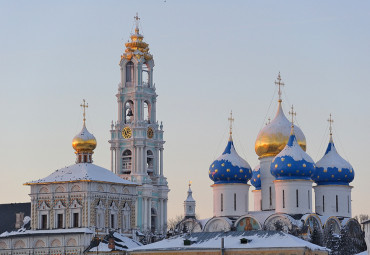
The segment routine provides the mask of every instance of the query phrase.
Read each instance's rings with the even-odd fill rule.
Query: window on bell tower
[[[150,123],[151,116],[150,111],[151,113],[151,106],[149,102],[148,101],[144,101],[144,120],[146,123]]]
[[[133,101],[129,100],[127,101],[126,102],[124,106],[124,116],[125,114],[124,119],[126,124],[132,123],[134,118],[134,105]]]
[[[149,175],[153,175],[154,169],[153,170],[154,162],[154,156],[152,151],[151,150],[147,150],[147,171]]]
[[[131,61],[126,64],[126,87],[130,87],[134,86],[134,65],[132,61]]]
[[[146,63],[145,62],[142,66],[142,86],[149,87],[150,85],[150,72],[148,67]]]
[[[123,174],[130,174],[131,172],[132,162],[131,164],[132,156],[132,152],[129,150],[125,150],[122,155],[122,170]]]

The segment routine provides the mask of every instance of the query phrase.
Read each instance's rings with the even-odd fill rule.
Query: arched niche
[[[208,221],[204,227],[203,231],[206,232],[215,232],[226,231],[230,231],[232,223],[231,220],[225,217],[216,217]]]
[[[42,248],[46,246],[45,242],[42,240],[37,240],[35,244],[35,247],[38,248]]]
[[[189,218],[182,220],[176,227],[176,232],[181,233],[191,233],[202,232],[202,227],[200,222],[194,218]]]
[[[123,119],[124,119],[126,124],[132,123],[134,119],[135,110],[134,107],[134,102],[131,100],[127,100],[124,104],[124,114]]]
[[[258,230],[262,229],[262,227],[258,220],[253,217],[253,216],[248,215],[240,217],[237,221],[236,221],[234,225],[236,229],[236,231],[245,231]]]
[[[49,189],[45,186],[41,186],[43,187],[40,187],[39,193],[43,194],[48,193],[49,193]]]
[[[15,242],[14,247],[15,249],[19,249],[26,248],[26,246],[23,240],[19,240]]]
[[[72,192],[76,192],[81,191],[81,189],[79,185],[73,185],[71,190]]]
[[[131,61],[130,61],[126,63],[125,71],[126,81],[126,87],[132,87],[134,86],[135,74],[135,66],[133,62]]]
[[[327,236],[330,232],[334,234],[340,235],[341,225],[340,221],[339,220],[336,216],[330,216],[326,221],[324,225],[324,236]]]
[[[7,249],[8,247],[6,243],[4,241],[0,241],[0,248],[3,249]]]
[[[285,233],[289,233],[289,231],[293,229],[293,226],[291,217],[285,214],[273,214],[266,219],[264,225],[265,230],[276,231],[284,231]]]
[[[67,246],[77,246],[77,243],[75,239],[74,238],[70,238],[67,242]]]
[[[55,191],[56,192],[61,192],[59,193],[64,192],[65,192],[65,190],[63,186],[58,186]]]
[[[152,151],[151,150],[147,150],[147,171],[149,175],[153,175],[154,169],[154,155]]]
[[[143,107],[144,121],[147,123],[151,123],[151,103],[147,100],[145,100],[144,103]]]
[[[58,239],[54,239],[51,243],[51,247],[60,247],[61,245],[61,241]]]
[[[122,153],[122,173],[125,174],[129,174],[131,173],[132,163],[132,154],[131,150],[127,149]]]

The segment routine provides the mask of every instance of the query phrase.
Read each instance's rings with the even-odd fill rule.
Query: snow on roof
[[[292,235],[287,234],[283,232],[269,231],[259,231],[237,232],[203,232],[188,234],[167,239],[154,243],[128,250],[131,251],[139,251],[168,250],[213,249],[219,249],[221,245],[221,238],[224,238],[224,247],[227,249],[246,249],[269,248],[308,248],[312,250],[327,250],[326,248],[310,243]],[[251,241],[243,245],[240,240],[243,237]],[[189,240],[193,243],[190,245],[184,245],[185,238]]]
[[[115,250],[125,250],[134,248],[142,245],[141,243],[136,241],[121,234],[115,232],[113,234],[115,241]],[[108,248],[108,243],[104,242],[100,242],[99,246],[91,248],[89,251],[90,252],[103,251],[110,251],[112,250]]]
[[[15,236],[24,235],[28,235],[47,234],[57,234],[76,233],[81,233],[92,234],[95,232],[87,228],[73,228],[69,229],[62,229],[42,230],[26,230],[22,232],[15,231],[9,232],[5,232],[1,234],[0,233],[0,238],[5,237]]]
[[[311,163],[315,163],[314,162],[310,156],[301,148],[297,141],[297,139],[294,134],[294,138],[290,137],[289,140],[288,144],[285,147],[276,157],[276,158],[280,157],[289,156],[293,158],[293,160],[297,161],[304,160]],[[292,145],[289,146],[289,142],[290,142],[293,138]]]
[[[25,185],[40,184],[50,183],[57,182],[64,182],[87,181],[104,182],[131,185],[135,185],[136,183],[123,179],[107,169],[101,167],[90,163],[79,163],[57,170],[45,178],[25,183]]]

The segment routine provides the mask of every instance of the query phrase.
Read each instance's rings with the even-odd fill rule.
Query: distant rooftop
[[[29,202],[25,203],[16,203],[4,204],[0,204],[0,234],[6,231],[10,232],[15,230],[16,217],[16,213],[24,212],[24,216],[30,216],[31,208],[31,204],[32,203]]]

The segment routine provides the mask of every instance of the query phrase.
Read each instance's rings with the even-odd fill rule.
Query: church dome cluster
[[[288,142],[284,149],[273,159],[270,168],[271,173],[277,180],[292,179],[310,179],[315,167],[314,161],[312,159],[298,144],[293,128],[292,129],[292,133],[289,138]]]
[[[316,168],[312,175],[312,180],[316,182],[319,185],[328,185],[332,184],[341,185],[348,185],[354,178],[354,172],[353,168],[350,163],[341,157],[338,153],[335,147],[333,142],[332,135],[330,135],[330,140],[328,146],[324,155],[316,164]]]
[[[216,159],[211,165],[209,169],[209,178],[217,184],[224,183],[247,183],[252,176],[252,171],[250,165],[242,158],[238,154],[235,149],[231,135],[230,134],[230,138],[224,151],[221,156]]]

